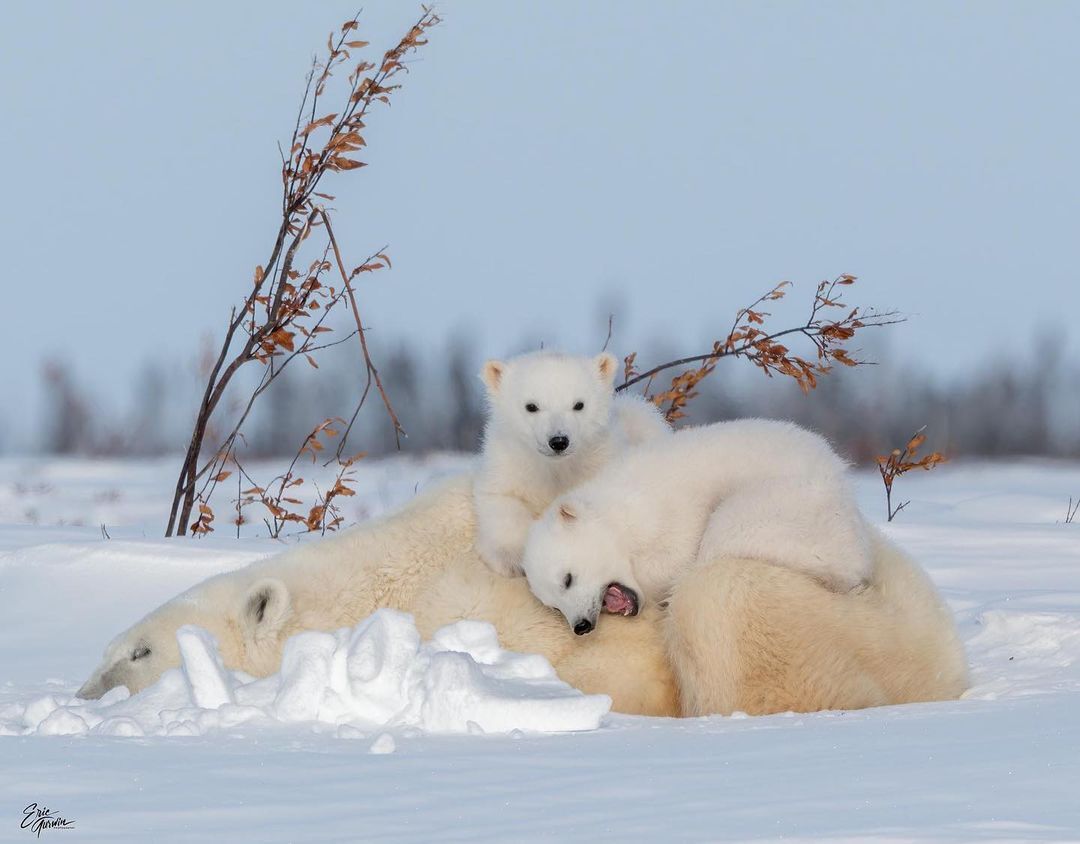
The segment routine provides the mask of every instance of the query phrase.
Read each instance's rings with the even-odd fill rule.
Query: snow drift
[[[432,733],[568,732],[596,729],[612,704],[606,695],[585,695],[561,681],[545,658],[501,650],[494,627],[484,622],[462,621],[438,630],[430,642],[423,643],[410,615],[392,610],[380,610],[353,628],[330,632],[302,632],[285,643],[280,672],[262,680],[224,668],[213,636],[199,627],[183,626],[177,634],[182,660],[181,668],[170,670],[154,685],[133,697],[119,687],[96,702],[49,694],[25,704],[12,703],[0,709],[0,734],[72,735],[88,733],[117,736],[193,736],[244,725],[271,725],[302,722],[336,726],[340,737],[353,738],[387,728],[410,728]]]

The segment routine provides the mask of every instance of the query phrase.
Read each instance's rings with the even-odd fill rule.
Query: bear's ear
[[[572,523],[578,520],[578,516],[575,506],[568,502],[562,502],[559,507],[558,513],[559,519],[566,523]]]
[[[490,360],[485,363],[481,372],[481,377],[485,384],[489,393],[493,395],[497,393],[507,365],[504,362],[496,360]]]
[[[265,578],[258,581],[248,589],[241,602],[240,615],[240,626],[247,638],[256,643],[276,637],[285,622],[291,613],[291,602],[289,590],[281,580],[274,578]]]
[[[608,385],[613,385],[617,369],[617,360],[614,355],[608,352],[601,352],[594,360],[594,364],[602,382]]]

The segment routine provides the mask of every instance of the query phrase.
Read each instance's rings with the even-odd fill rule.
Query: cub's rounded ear
[[[484,365],[480,375],[487,388],[488,392],[493,395],[497,393],[507,366],[504,362],[496,360],[489,360]]]
[[[615,356],[608,352],[601,352],[594,360],[595,367],[600,377],[601,381],[609,385],[613,385],[616,374],[618,362]]]
[[[248,638],[256,642],[275,637],[291,614],[291,598],[288,588],[281,580],[274,578],[265,578],[258,581],[249,588],[242,599],[240,610],[240,627]]]

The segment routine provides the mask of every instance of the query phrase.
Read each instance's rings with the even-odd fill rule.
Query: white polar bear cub
[[[475,485],[475,501],[478,521],[476,547],[483,560],[494,572],[508,577],[521,574],[522,554],[529,528],[555,498],[592,477],[616,455],[630,446],[672,433],[656,406],[637,396],[614,396],[613,387],[618,362],[609,352],[587,358],[543,351],[485,364],[481,376],[487,388],[488,410],[481,462]]]
[[[707,563],[722,556],[754,559],[803,571],[834,591],[847,592],[866,582],[872,567],[871,539],[849,486],[848,466],[822,437],[790,423],[756,418],[685,429],[631,451],[584,484],[557,500],[529,532],[523,566],[532,592],[544,603],[560,610],[578,635],[591,632],[601,611],[634,615],[644,601],[664,601],[676,579],[699,559]]]

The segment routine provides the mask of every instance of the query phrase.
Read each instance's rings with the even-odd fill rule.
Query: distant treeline
[[[885,360],[877,365],[836,371],[821,379],[817,389],[804,396],[791,379],[766,376],[743,360],[724,359],[689,406],[689,424],[756,415],[791,419],[822,432],[855,460],[866,461],[905,441],[918,428],[927,425],[928,446],[951,455],[997,457],[1026,455],[1080,457],[1080,368],[1044,347],[1027,360],[1014,357],[990,360],[966,376],[942,380],[928,370]],[[148,364],[134,387],[132,404],[126,411],[97,405],[76,372],[52,363],[43,368],[47,406],[40,426],[40,452],[97,456],[149,456],[178,453],[184,450],[200,382],[194,371],[178,372]],[[483,424],[483,388],[476,375],[484,357],[460,336],[449,340],[439,349],[422,353],[404,342],[379,348],[380,372],[408,435],[401,450],[416,454],[436,450],[476,450]],[[326,359],[316,380],[298,366],[276,381],[248,425],[242,452],[253,458],[294,454],[307,433],[326,416],[350,416],[362,386],[361,374],[347,370],[347,357]],[[376,400],[362,410],[349,447],[377,456],[395,451],[393,431]],[[640,353],[638,361],[663,360],[664,355]]]

